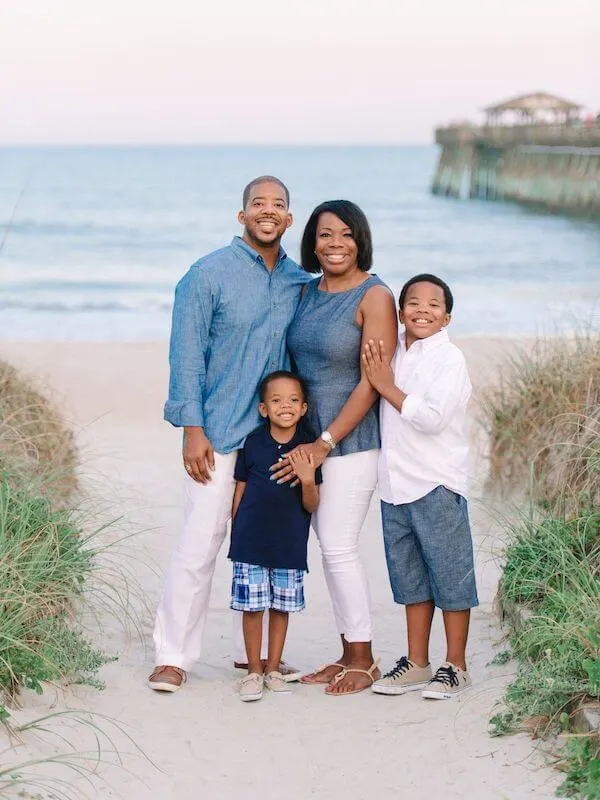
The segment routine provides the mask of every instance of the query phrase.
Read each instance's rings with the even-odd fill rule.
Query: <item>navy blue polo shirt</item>
[[[303,508],[301,486],[290,488],[289,484],[278,484],[270,479],[269,467],[274,464],[285,454],[300,444],[310,443],[315,439],[299,425],[291,441],[284,444],[277,442],[270,433],[270,425],[266,424],[250,434],[238,455],[235,470],[235,479],[247,483],[233,525],[228,558],[235,561],[272,568],[307,570],[307,546],[311,514]],[[315,476],[316,484],[322,483],[321,469],[317,468]]]

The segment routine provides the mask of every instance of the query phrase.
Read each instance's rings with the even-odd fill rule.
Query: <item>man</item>
[[[232,506],[236,454],[248,434],[259,424],[257,387],[265,374],[289,367],[285,335],[297,307],[302,287],[311,277],[286,256],[279,243],[292,222],[288,190],[277,177],[262,176],[251,181],[243,192],[243,209],[237,219],[244,227],[242,238],[235,236],[231,244],[198,260],[176,287],[170,346],[170,386],[164,417],[175,426],[184,427],[183,464],[187,473],[184,492],[184,528],[169,566],[155,624],[156,667],[147,682],[153,690],[174,692],[185,682],[187,672],[199,658],[216,558],[223,541]],[[244,661],[240,614],[236,614],[236,660]]]

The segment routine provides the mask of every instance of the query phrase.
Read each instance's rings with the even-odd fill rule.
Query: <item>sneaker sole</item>
[[[148,687],[155,691],[171,693],[178,691],[181,687],[181,685],[176,685],[168,683],[155,682],[147,681]]]
[[[263,693],[261,692],[256,694],[250,695],[240,695],[239,697],[242,702],[251,702],[256,701],[262,699]]]
[[[276,694],[283,694],[287,695],[292,694],[292,690],[290,688],[280,689],[273,689],[267,685],[265,685],[265,689],[270,692]]]
[[[402,686],[390,686],[373,684],[372,688],[372,692],[387,695],[400,695],[414,691],[417,691],[428,685],[428,681]]]
[[[422,693],[422,697],[425,699],[444,700],[451,700],[459,696],[464,692],[471,688],[469,685],[463,688],[454,692],[447,692],[431,690],[424,690]]]

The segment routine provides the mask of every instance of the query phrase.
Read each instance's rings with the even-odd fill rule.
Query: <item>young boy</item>
[[[243,611],[243,628],[248,664],[248,674],[240,683],[239,695],[242,701],[261,700],[264,686],[276,693],[290,692],[290,688],[278,670],[284,646],[288,623],[288,612],[304,609],[303,579],[307,566],[307,545],[311,514],[318,508],[321,471],[315,468],[311,456],[295,448],[314,440],[298,425],[308,409],[306,385],[301,378],[285,371],[277,371],[264,378],[259,388],[259,412],[268,422],[249,435],[237,459],[235,470],[236,486],[232,511],[233,524],[229,558],[234,562],[231,609]],[[269,468],[288,452],[300,484],[294,488],[273,481]],[[261,665],[262,619],[265,609],[270,609],[267,667]]]
[[[465,414],[472,387],[461,351],[451,343],[445,329],[450,322],[453,303],[452,291],[435,275],[423,274],[411,278],[403,287],[399,301],[399,321],[404,325],[393,367],[382,343],[367,342],[362,356],[371,385],[381,394],[382,443],[379,466],[379,483],[386,558],[394,600],[406,607],[408,655],[400,658],[392,669],[372,686],[375,693],[396,695],[421,688],[423,698],[452,699],[471,686],[465,656],[471,608],[478,605],[473,562],[473,549],[466,502],[468,445],[464,429]],[[446,638],[446,659],[433,676],[429,662],[429,638],[435,606],[442,609]]]

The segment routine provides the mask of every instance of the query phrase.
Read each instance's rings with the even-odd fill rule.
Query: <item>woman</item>
[[[397,325],[393,294],[378,277],[367,273],[372,264],[372,245],[370,229],[364,213],[350,201],[336,200],[320,204],[313,212],[304,230],[301,248],[302,267],[309,272],[323,274],[307,285],[288,333],[288,347],[298,373],[308,381],[310,399],[308,417],[318,437],[314,443],[302,446],[302,450],[311,452],[317,465],[324,464],[320,507],[312,519],[322,550],[324,570],[342,643],[342,655],[338,660],[304,677],[304,683],[327,684],[326,693],[333,695],[349,694],[367,689],[379,676],[371,646],[371,621],[368,583],[358,552],[358,538],[376,485],[379,434],[377,394],[366,379],[360,357],[364,344],[370,339],[384,341],[388,352],[394,352],[397,341]],[[290,480],[291,467],[287,465],[275,475]]]

